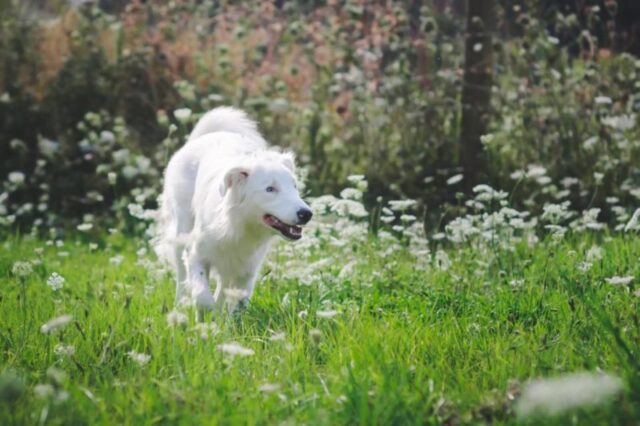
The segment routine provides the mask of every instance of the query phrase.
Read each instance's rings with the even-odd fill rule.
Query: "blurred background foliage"
[[[113,222],[127,217],[130,203],[153,209],[167,159],[182,143],[199,114],[218,105],[233,105],[249,110],[271,143],[293,149],[306,171],[308,193],[314,195],[339,192],[349,175],[364,174],[369,182],[367,204],[398,198],[417,198],[431,223],[470,207],[460,202],[466,177],[460,161],[465,148],[461,143],[467,8],[463,0],[350,1],[266,1],[262,2],[174,0],[28,1],[0,0],[0,225],[34,224],[41,229],[66,222],[104,217]],[[577,209],[601,206],[604,219],[619,216],[640,200],[638,111],[640,107],[640,3],[635,0],[493,1],[492,25],[485,27],[492,45],[472,44],[472,52],[488,48],[492,53],[490,100],[482,142],[480,180],[510,192],[514,206],[541,207],[544,200],[569,201]]]

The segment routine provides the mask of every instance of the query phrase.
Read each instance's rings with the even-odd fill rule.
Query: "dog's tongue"
[[[266,223],[271,226],[275,226],[279,227],[283,225],[283,223],[273,216],[271,215],[266,215],[264,218],[265,223]]]

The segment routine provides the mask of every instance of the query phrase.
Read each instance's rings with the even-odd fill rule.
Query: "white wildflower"
[[[464,217],[459,217],[455,219],[445,226],[446,233],[449,240],[455,243],[460,243],[466,241],[470,237],[481,232],[473,224],[473,220],[471,216]],[[435,239],[436,236],[432,237]]]
[[[451,265],[451,262],[447,253],[442,250],[438,250],[436,253],[434,260],[437,268],[441,270],[445,271],[449,269]]]
[[[109,172],[107,176],[109,184],[111,185],[115,185],[117,180],[117,174],[114,172]]]
[[[73,356],[75,353],[75,348],[73,345],[57,344],[54,348],[54,353],[59,356],[61,357],[65,357]]]
[[[558,242],[562,240],[567,232],[567,228],[557,225],[546,225],[544,228],[550,231],[551,236],[554,242]]]
[[[389,201],[389,205],[391,210],[400,212],[405,211],[416,206],[417,202],[416,201],[411,199],[406,199],[408,200],[395,200]]]
[[[8,181],[13,184],[17,186],[18,186],[22,185],[25,181],[25,174],[19,171],[13,171],[8,174]]]
[[[474,187],[473,192],[479,194],[475,198],[476,201],[482,201],[482,202],[494,200],[499,200],[506,199],[509,194],[503,191],[498,191],[489,186],[490,185],[482,184]]]
[[[481,143],[486,146],[487,145],[489,145],[496,139],[495,134],[485,134],[480,136]]]
[[[347,179],[348,181],[354,184],[358,184],[360,182],[364,180],[365,176],[363,175],[351,175],[347,177]]]
[[[577,178],[573,177],[564,177],[560,182],[563,187],[568,188],[575,185],[579,184],[579,180]]]
[[[167,321],[169,325],[173,327],[178,326],[180,326],[186,324],[187,320],[187,315],[177,310],[173,310],[167,314]]]
[[[331,206],[331,210],[337,214],[341,216],[353,216],[359,218],[366,217],[368,214],[363,204],[359,202],[351,200],[344,199],[340,199],[334,201]]]
[[[55,395],[54,399],[54,403],[58,404],[63,402],[67,400],[68,399],[70,395],[69,395],[68,391],[64,390],[65,389],[60,389]]]
[[[151,359],[151,355],[143,353],[139,353],[133,350],[127,352],[128,357],[133,361],[139,365],[142,366],[148,363]]]
[[[103,143],[110,144],[108,145],[113,144],[116,142],[116,138],[114,133],[108,130],[102,130],[100,134],[100,139]]]
[[[277,98],[275,99],[269,103],[269,110],[275,114],[285,114],[289,107],[289,104],[287,100],[283,98]]]
[[[446,181],[447,185],[454,185],[462,181],[464,177],[464,175],[462,174],[458,174],[451,177]]]
[[[309,331],[309,335],[313,341],[313,342],[318,343],[322,340],[322,333],[319,329],[315,328]]]
[[[603,256],[603,250],[600,246],[593,245],[586,253],[586,258],[589,262],[602,260]]]
[[[602,123],[614,129],[619,131],[623,131],[631,129],[635,126],[636,122],[636,117],[633,115],[621,115],[619,116],[614,116],[608,117],[601,119]]]
[[[189,120],[192,114],[192,111],[188,108],[181,108],[175,110],[174,113],[175,118],[181,123],[186,124]]]
[[[38,143],[38,148],[41,153],[47,158],[51,158],[55,155],[59,148],[59,143],[50,140],[45,138],[41,138]]]
[[[129,149],[123,148],[118,150],[117,150],[112,153],[113,163],[121,165],[126,164],[131,157],[131,152]]]
[[[612,103],[612,99],[610,97],[604,96],[596,96],[594,100],[596,105],[605,105],[610,104]]]
[[[134,203],[130,203],[129,205],[128,203],[128,210],[130,215],[134,217],[139,219],[143,219],[145,218],[144,214],[144,210],[142,206],[138,204]]]
[[[73,317],[69,315],[63,315],[53,319],[42,325],[40,329],[42,333],[49,333],[61,328],[65,326],[72,321]]]
[[[394,211],[387,207],[383,207],[381,211],[382,213],[382,215],[389,216],[395,216],[395,215]]]
[[[619,378],[608,374],[577,373],[555,378],[538,380],[532,382],[524,388],[522,394],[516,406],[516,412],[519,417],[526,417],[537,413],[551,415],[556,415],[572,409],[603,403],[621,391],[623,384]]]
[[[109,263],[116,266],[120,265],[123,262],[124,258],[122,255],[117,255],[115,256],[114,256],[109,259]]]
[[[557,224],[562,221],[568,219],[573,216],[573,213],[568,210],[570,204],[568,201],[560,204],[546,204],[543,208],[543,213],[541,217],[542,220],[546,220],[554,224]]]
[[[127,180],[131,180],[137,176],[139,172],[138,169],[130,165],[127,165],[122,168],[122,176]]]
[[[47,280],[47,284],[53,291],[57,291],[61,289],[63,286],[65,282],[65,278],[54,271],[49,277]]]
[[[522,279],[514,279],[509,282],[509,283],[512,288],[516,288],[520,287],[524,284],[524,280]]]
[[[58,368],[51,366],[46,371],[46,377],[53,383],[58,386],[63,386],[66,382],[68,378],[66,372]]]
[[[87,232],[93,228],[93,224],[89,223],[83,223],[79,225],[78,224],[77,229],[82,232]]]
[[[409,223],[415,222],[417,219],[417,217],[413,215],[405,214],[404,214],[400,216],[400,219],[402,222]]]
[[[582,217],[571,223],[571,227],[579,231],[586,230],[600,230],[604,228],[605,224],[597,221],[597,218],[600,212],[600,208],[591,208],[593,209],[586,210],[582,212]]]
[[[362,192],[357,189],[353,188],[346,188],[341,191],[340,196],[343,199],[353,200],[358,201],[362,199]]]
[[[510,178],[513,180],[519,180],[525,177],[525,171],[521,170],[516,170],[510,174]]]
[[[635,277],[631,276],[612,276],[614,277],[606,278],[605,280],[608,284],[615,285],[627,285],[631,283]]]
[[[269,339],[272,341],[284,341],[285,339],[285,333],[283,332],[273,332]]]
[[[37,398],[42,399],[48,399],[54,396],[55,392],[55,391],[54,387],[50,384],[37,384],[34,388],[34,393]]]
[[[199,334],[201,339],[206,340],[211,336],[215,336],[219,331],[219,329],[216,323],[207,323],[201,322],[203,323],[196,323],[194,330]]]
[[[535,180],[539,185],[544,186],[549,185],[552,181],[550,177],[546,176],[541,176],[536,178],[535,179]]]
[[[604,174],[600,172],[594,172],[593,175],[595,183],[598,185],[602,184],[604,178]]]
[[[228,355],[235,356],[250,356],[255,354],[254,350],[246,348],[235,342],[229,342],[231,343],[226,343],[218,345],[218,349],[224,353]]]
[[[584,261],[583,262],[579,262],[577,266],[578,270],[584,273],[588,272],[592,267],[594,265],[590,262]]]
[[[539,165],[529,165],[527,169],[526,176],[529,178],[536,178],[541,177],[547,174],[547,169]]]
[[[391,222],[395,221],[395,217],[391,216],[384,216],[380,217],[380,219],[383,223],[388,224],[393,223]]]
[[[31,263],[27,261],[17,261],[13,263],[11,271],[13,275],[24,278],[31,274],[33,270],[33,267]]]
[[[264,383],[258,387],[259,392],[264,392],[266,393],[278,391],[281,387],[279,384],[273,383]]]
[[[335,310],[329,310],[323,311],[325,310],[321,310],[316,312],[317,317],[320,318],[326,319],[335,317],[335,316],[339,315],[339,312]]]
[[[593,136],[591,137],[590,137],[583,142],[583,146],[586,150],[590,150],[595,147],[599,140],[597,136]]]

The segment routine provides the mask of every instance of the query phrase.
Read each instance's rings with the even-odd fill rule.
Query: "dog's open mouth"
[[[292,240],[299,240],[302,236],[302,228],[299,226],[286,224],[274,216],[267,214],[263,218],[264,223],[276,230],[286,238]]]

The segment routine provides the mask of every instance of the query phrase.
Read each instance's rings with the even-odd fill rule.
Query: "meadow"
[[[298,244],[279,243],[263,272],[250,307],[240,314],[224,315],[196,324],[193,307],[174,305],[174,286],[170,274],[155,261],[145,239],[84,228],[56,241],[9,235],[0,252],[2,365],[0,416],[6,424],[510,424],[522,423],[543,424],[631,424],[638,420],[639,368],[637,357],[640,293],[635,281],[639,272],[640,242],[633,233],[581,230],[575,221],[559,236],[556,228],[539,240],[530,233],[514,234],[516,222],[488,221],[489,213],[467,218],[486,224],[480,233],[466,226],[468,238],[460,239],[459,227],[447,227],[447,236],[457,244],[441,242],[434,253],[424,246],[413,225],[372,236],[366,232],[367,223],[338,213],[348,204],[353,214],[358,201],[327,197],[313,200],[314,209],[329,206]],[[595,375],[584,385],[579,377],[567,388],[547,389],[540,395],[526,395],[532,380],[585,371]],[[411,202],[391,205],[405,217]]]
[[[242,2],[105,0],[64,2],[0,1],[0,424],[323,424],[581,424],[624,425],[640,423],[640,240],[640,101],[638,27],[624,26],[640,12],[633,0],[541,1],[481,1],[493,5],[480,41],[470,43],[469,23],[483,29],[459,0],[389,1],[357,0]],[[156,259],[151,246],[164,167],[200,117],[213,107],[240,107],[256,120],[269,143],[295,153],[301,191],[315,213],[300,242],[279,242],[263,268],[252,303],[241,314],[222,314],[197,324],[192,306],[175,304],[172,273]],[[477,86],[466,77],[479,70],[493,75],[480,86],[486,102],[465,98],[465,90]],[[469,161],[464,135],[470,130],[478,154]],[[477,69],[465,65],[473,54],[487,59]],[[484,128],[465,125],[465,117],[480,117]]]

